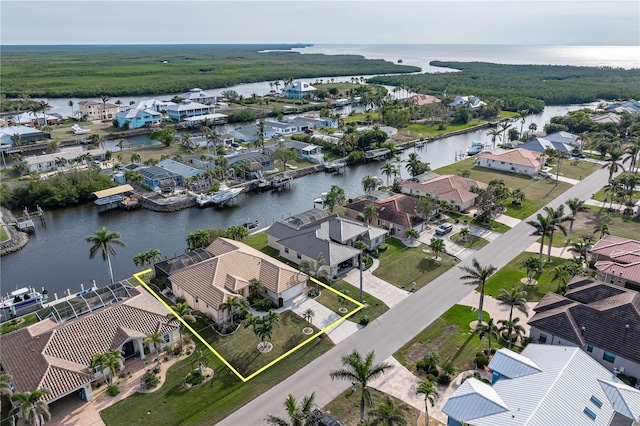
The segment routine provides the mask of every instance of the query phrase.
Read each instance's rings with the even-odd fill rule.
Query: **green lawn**
[[[363,291],[363,301],[367,306],[357,314],[348,319],[357,323],[364,313],[371,320],[380,316],[389,309],[383,302],[367,293]],[[344,305],[340,304],[338,295],[328,290],[321,288],[321,295],[315,300],[339,315],[343,317],[344,313],[339,312],[339,308]],[[332,288],[347,295],[355,300],[359,300],[359,287],[354,286],[345,281],[341,280],[332,284]],[[350,312],[357,307],[354,303],[347,301],[345,306]],[[366,270],[364,273],[368,273]]]
[[[426,352],[435,351],[441,356],[441,363],[452,362],[457,372],[472,368],[476,352],[489,348],[487,339],[480,340],[478,336],[472,333],[469,327],[471,322],[477,320],[477,311],[472,311],[471,307],[460,305],[455,305],[446,312],[397,351],[394,356],[399,362],[410,370],[415,370],[417,362],[422,359]],[[499,343],[492,339],[492,347],[500,348]],[[483,312],[483,320],[488,320],[489,316],[487,312]]]
[[[468,158],[466,159],[438,169],[433,171],[441,175],[448,174],[456,174],[458,170],[469,170],[471,173],[470,178],[486,183],[495,179],[499,179],[503,180],[508,188],[515,189],[520,188],[525,194],[525,202],[520,206],[509,203],[506,204],[507,209],[505,214],[512,217],[520,219],[525,218],[531,215],[571,187],[571,185],[560,181],[556,186],[555,180],[551,179],[534,179],[527,176],[514,174],[482,167],[474,166],[474,158]]]
[[[588,206],[588,211],[578,213],[578,217],[574,225],[573,234],[577,236],[582,233],[593,233],[595,226],[600,226],[607,222],[610,233],[617,236],[638,240],[640,235],[640,220],[637,216],[633,217],[624,216],[617,213],[610,213],[603,209],[593,206]]]
[[[602,167],[599,164],[587,161],[575,159],[563,160],[561,167],[560,175],[567,178],[581,180],[600,168]],[[557,160],[552,166],[553,179],[555,180],[555,175],[557,168]]]
[[[605,194],[605,189],[603,188],[594,194],[593,194],[591,198],[600,201],[604,202],[606,198],[608,201],[605,205],[607,208],[610,204],[610,197],[606,197],[610,194]],[[635,204],[639,199],[640,201],[640,191],[633,191],[632,198],[632,200]],[[625,197],[625,200],[628,200],[628,197]],[[617,198],[616,201],[617,203]]]
[[[354,394],[350,387],[322,408],[329,412],[341,422],[344,426],[355,426],[359,424],[359,415],[361,394],[362,390],[359,386]],[[386,394],[375,389],[369,387],[371,395],[372,405],[365,404],[365,413],[374,408],[383,401]],[[420,415],[420,411],[407,404],[407,413],[405,417],[408,425],[416,425]],[[397,404],[403,404],[403,402],[394,397],[390,398]]]
[[[433,253],[425,253],[421,250],[428,247],[424,245],[414,248],[406,247],[401,241],[394,238],[388,238],[386,241],[389,247],[380,257],[380,267],[372,273],[375,276],[405,290],[411,290],[411,282],[416,282],[416,289],[419,289],[458,263],[458,260],[446,254],[439,254],[442,260],[436,261],[432,260]]]
[[[456,233],[450,237],[451,241],[463,247],[478,250],[483,247],[489,243],[488,241],[482,238],[476,236],[470,235],[467,236],[466,241],[463,241],[460,233]]]
[[[183,385],[184,378],[191,370],[191,359],[182,360],[170,368],[164,386],[155,392],[147,394],[136,393],[99,413],[107,425],[120,425],[151,424],[155,426],[183,424],[190,425],[215,424],[248,402],[257,397],[334,346],[328,338],[317,338],[294,353],[248,382],[244,383],[212,354],[209,357],[209,366],[214,369],[215,378],[207,383],[187,390]],[[205,324],[200,321],[193,327],[197,330],[203,329]],[[282,325],[274,333],[274,339],[282,330]],[[206,350],[202,344],[198,343],[198,348]],[[253,342],[257,344],[255,337]]]
[[[39,321],[35,313],[31,313],[18,318],[13,319],[9,321],[5,322],[0,325],[0,335],[8,333],[22,328],[27,327]]]
[[[533,257],[538,257],[538,253],[522,252],[510,262],[492,276],[489,279],[485,285],[485,293],[493,297],[497,296],[502,288],[507,289],[517,285],[522,285],[520,280],[526,277],[526,271],[519,266],[526,258]],[[523,286],[528,293],[527,298],[528,302],[539,301],[546,293],[555,291],[558,286],[558,282],[551,282],[551,271],[554,267],[571,260],[551,256],[552,263],[546,263],[547,244],[545,244],[543,254],[543,271],[535,273],[534,278],[538,281],[538,285],[528,286],[530,285]]]
[[[480,227],[486,229],[488,229],[486,225],[477,221],[473,218],[469,216],[454,212],[446,212],[445,215],[449,217],[454,221],[457,219],[465,224],[465,225],[470,222],[472,225]],[[504,233],[511,229],[509,226],[495,221],[492,221],[490,230],[500,233]],[[446,222],[446,219],[436,223],[438,224]]]
[[[4,225],[3,225],[1,226],[0,227],[0,242],[3,242],[9,239],[9,235],[7,231],[6,230]]]

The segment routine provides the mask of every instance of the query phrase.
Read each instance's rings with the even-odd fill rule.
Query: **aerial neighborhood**
[[[567,104],[569,109],[528,97],[499,96],[482,86],[452,94],[453,83],[436,89],[414,76],[388,74],[379,77],[282,78],[260,82],[247,78],[242,84],[183,86],[181,94],[132,96],[118,95],[42,100],[25,95],[7,97],[0,123],[3,270],[44,243],[53,259],[73,241],[77,281],[98,271],[89,284],[75,284],[36,254],[34,268],[50,268],[46,288],[37,282],[4,283],[0,300],[0,391],[2,424],[56,425],[201,424],[243,425],[640,425],[640,103],[630,97]],[[153,58],[153,67],[171,66],[174,58]],[[200,64],[199,75],[212,69]]]

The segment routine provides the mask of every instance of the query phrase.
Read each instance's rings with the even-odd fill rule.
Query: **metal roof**
[[[441,410],[450,417],[467,422],[474,419],[508,411],[509,409],[503,400],[491,386],[473,378],[469,378],[463,383],[449,399]]]
[[[126,185],[122,185],[110,188],[104,190],[98,191],[92,192],[98,199],[124,193],[124,192],[133,191],[133,187],[128,184],[124,184]]]
[[[509,350],[503,348],[497,351],[491,361],[489,368],[508,378],[512,379],[538,373],[542,371],[541,368],[528,358]]]

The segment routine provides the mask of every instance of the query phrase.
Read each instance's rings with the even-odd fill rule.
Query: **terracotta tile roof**
[[[565,296],[568,302],[553,309],[538,311],[529,321],[529,325],[550,333],[561,339],[565,339],[582,346],[588,343],[621,356],[634,362],[640,363],[640,352],[637,347],[640,340],[640,293],[628,289],[592,280],[592,284],[581,286],[573,291],[568,291]],[[588,303],[582,303],[576,299],[591,301]]]
[[[238,296],[242,289],[248,286],[251,279],[258,278],[269,291],[279,294],[299,283],[307,281],[307,275],[242,243],[224,238],[217,238],[207,249],[214,257],[182,269],[169,276],[171,283],[183,289],[186,293],[196,296],[210,306],[217,310],[220,304],[225,301],[227,296]]]
[[[614,261],[620,263],[629,263],[640,262],[640,242],[625,238],[610,235],[606,235],[594,244],[590,251],[593,254],[600,256],[605,256]]]
[[[177,328],[177,322],[167,323],[166,310],[151,295],[144,291],[129,290],[135,296],[122,303],[110,306],[70,321],[57,325],[51,318],[29,327],[2,336],[2,350],[0,354],[0,361],[8,374],[12,375],[17,390],[21,392],[45,388],[52,392],[44,400],[53,400],[93,380],[93,375],[89,369],[91,357],[95,354],[118,348],[130,337],[144,337],[147,333],[159,331],[163,333],[171,332]],[[153,304],[161,306],[148,311],[136,306],[148,306]]]
[[[599,261],[595,263],[595,268],[602,273],[636,283],[640,283],[640,261],[632,263],[619,263],[612,261]]]
[[[542,163],[540,159],[540,154],[526,149],[515,148],[501,153],[495,154],[487,152],[480,153],[478,157],[486,158],[498,161],[530,167],[539,167]]]
[[[434,96],[429,95],[417,94],[406,99],[409,101],[413,103],[417,106],[422,106],[428,104],[441,102],[441,100]]]
[[[483,188],[487,187],[487,184],[463,177],[455,175],[443,175],[425,182],[418,182],[410,180],[401,182],[401,187],[411,189],[428,195],[435,198],[435,197],[453,202],[462,203],[475,199],[478,195],[471,192],[471,188],[476,187]]]
[[[373,201],[366,199],[361,199],[353,202],[346,205],[345,208],[360,212],[363,212],[366,205],[373,203],[376,207],[378,211],[378,219],[405,227],[414,227],[425,221],[416,211],[416,206],[418,202],[417,198],[401,194],[396,194],[392,196],[379,201]]]

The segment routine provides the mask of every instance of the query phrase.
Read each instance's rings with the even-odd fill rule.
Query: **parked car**
[[[303,131],[308,134],[312,134],[315,132],[313,131],[315,130],[308,128]]]
[[[547,171],[542,170],[538,172],[538,175],[545,178],[549,178],[553,176],[552,175],[551,173]]]
[[[572,157],[577,158],[583,159],[586,158],[585,155],[580,152],[572,152]]]
[[[449,223],[446,223],[442,224],[436,228],[435,233],[437,235],[444,235],[451,232],[453,228],[453,224]]]

